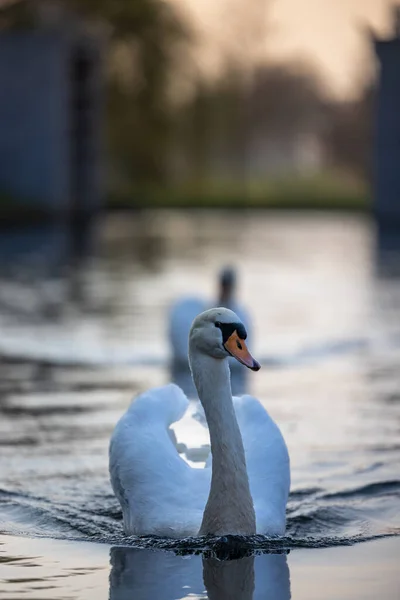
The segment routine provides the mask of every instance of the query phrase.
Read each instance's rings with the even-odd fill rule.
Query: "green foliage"
[[[295,210],[311,209],[320,210],[370,211],[371,200],[366,186],[357,181],[347,179],[338,173],[323,173],[310,177],[294,177],[253,180],[245,184],[220,180],[193,180],[177,185],[162,186],[152,185],[148,186],[134,185],[111,195],[109,199],[109,207],[122,209],[160,207],[245,209],[249,208]]]
[[[188,29],[171,4],[162,0],[66,0],[63,4],[72,14],[89,23],[100,25],[105,32],[108,61],[107,68],[107,120],[106,127],[111,170],[116,180],[141,182],[158,181],[163,181],[165,157],[168,153],[168,141],[172,116],[168,93],[171,77],[185,53],[180,52],[181,46],[189,40]],[[34,2],[21,1],[14,3],[6,10],[1,11],[0,29],[31,28],[37,23]],[[121,48],[124,55],[124,61],[119,60]]]
[[[168,142],[172,116],[168,98],[168,87],[171,74],[176,68],[179,47],[189,39],[188,31],[170,4],[159,0],[73,0],[69,3],[76,12],[86,18],[107,24],[110,34],[110,50],[108,92],[107,130],[112,171],[116,180],[142,182],[163,181],[165,174],[165,157],[168,153]],[[121,48],[126,59],[122,66],[118,52]]]
[[[227,56],[220,76],[214,79],[199,75],[191,67],[188,49],[193,39],[191,32],[169,0],[65,0],[65,6],[84,21],[102,25],[105,32],[107,55],[107,116],[106,125],[112,192],[130,206],[133,196],[139,195],[141,204],[146,197],[150,204],[211,205],[276,205],[362,204],[365,193],[352,190],[345,186],[343,191],[324,186],[283,182],[254,181],[260,175],[276,172],[294,172],[299,168],[291,158],[297,140],[315,140],[326,152],[331,169],[340,169],[365,182],[370,172],[371,122],[371,96],[368,92],[360,101],[343,103],[328,101],[324,90],[314,72],[301,64],[281,66],[265,63],[233,61]],[[0,26],[32,26],[35,22],[34,2],[20,1],[1,13]],[[176,104],[171,103],[171,90],[179,98],[179,74],[185,68],[191,94]]]
[[[151,37],[156,44],[167,42],[183,34],[184,30],[181,22],[170,5],[160,0],[69,0],[68,5],[77,13],[87,18],[94,19],[107,23],[111,28],[112,36],[118,39],[130,39],[134,36],[138,38]]]

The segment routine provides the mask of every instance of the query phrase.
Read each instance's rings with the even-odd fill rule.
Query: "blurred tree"
[[[269,132],[300,128],[304,122],[316,121],[321,119],[326,101],[324,91],[317,77],[313,72],[302,65],[292,64],[288,65],[260,65],[255,69],[249,97],[251,119],[254,128],[258,129],[262,124]]]
[[[180,126],[186,163],[191,162],[187,171],[197,179],[205,177],[220,178],[245,182],[256,171],[263,172],[262,163],[269,160],[266,156],[285,151],[277,147],[291,148],[301,144],[301,137],[309,135],[322,138],[325,132],[329,105],[322,86],[313,72],[298,65],[281,66],[260,63],[244,72],[235,65],[228,66],[222,77],[205,85],[199,85],[193,97],[180,112]],[[265,163],[264,173],[267,174],[269,165]]]
[[[210,178],[240,181],[245,181],[257,161],[260,171],[267,155],[281,154],[283,162],[292,140],[300,146],[302,134],[314,136],[327,148],[330,162],[365,179],[370,171],[372,88],[367,88],[357,101],[343,103],[327,100],[323,87],[314,73],[302,65],[273,65],[263,62],[264,44],[267,34],[268,0],[251,0],[245,5],[238,0],[222,1],[216,10],[221,22],[219,31],[220,69],[216,78],[195,68],[189,50],[195,41],[192,31],[168,0],[67,0],[65,5],[84,20],[102,25],[108,31],[109,47],[107,71],[108,99],[107,131],[111,164],[112,188],[118,191],[149,183],[162,184],[172,175],[179,179],[190,179],[198,185],[207,185]],[[35,3],[45,4],[46,0],[12,2],[11,10],[0,12],[0,26],[26,26],[33,16]],[[180,83],[194,82],[191,93],[182,98]],[[51,4],[63,0],[47,0]]]
[[[162,182],[165,177],[165,157],[168,153],[168,146],[172,114],[169,98],[169,88],[171,75],[182,59],[182,45],[189,43],[190,37],[188,29],[171,5],[161,0],[70,0],[69,4],[78,15],[107,24],[110,34],[111,49],[109,71],[108,118],[108,136],[114,176],[131,184]]]
[[[329,126],[326,133],[326,143],[331,163],[336,166],[354,175],[364,182],[370,183],[372,166],[372,137],[373,111],[375,95],[375,85],[368,84],[362,91],[359,97],[352,101],[332,103],[329,112]]]
[[[242,113],[244,105],[244,86],[241,74],[232,68],[227,70],[217,81],[199,79],[193,93],[187,100],[185,104],[180,106],[175,119],[176,152],[180,155],[179,163],[182,168],[177,178],[188,178],[195,182],[197,186],[207,185],[209,178],[215,175],[220,175],[229,165],[228,172],[238,172],[242,174],[244,143],[241,135],[243,123]]]
[[[187,53],[182,52],[182,48],[190,42],[191,36],[188,28],[171,4],[161,0],[50,0],[22,0],[9,3],[0,13],[0,29],[34,27],[39,17],[56,2],[73,15],[93,25],[101,26],[107,33],[109,46],[107,70],[108,99],[107,110],[107,132],[112,174],[116,180],[135,184],[162,181],[165,175],[165,162],[172,115],[169,94],[172,75],[178,69],[178,65],[187,59]]]

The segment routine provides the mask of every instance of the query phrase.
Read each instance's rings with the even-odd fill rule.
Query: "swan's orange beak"
[[[253,358],[248,350],[244,340],[239,337],[237,331],[235,330],[224,344],[225,349],[236,359],[241,363],[247,367],[254,371],[258,371],[261,367],[259,363]]]

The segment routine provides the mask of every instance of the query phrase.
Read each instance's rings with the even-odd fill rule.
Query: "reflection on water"
[[[203,558],[203,577],[209,600],[227,600],[231,598],[234,600],[253,600],[253,595],[255,587],[254,557],[250,556],[238,560],[228,561],[220,561],[214,558]]]
[[[127,218],[116,216],[99,223],[95,255],[89,255],[80,268],[68,268],[71,262],[65,253],[65,265],[60,258],[59,276],[52,277],[32,265],[32,253],[27,251],[12,276],[3,276],[0,287],[0,326],[2,334],[0,350],[54,360],[131,361],[143,357],[166,362],[168,355],[166,315],[174,301],[188,293],[207,298],[215,298],[215,275],[223,264],[235,264],[240,280],[240,300],[250,313],[253,326],[252,346],[257,357],[287,353],[310,344],[321,344],[329,340],[345,340],[362,337],[370,333],[370,307],[374,299],[371,284],[371,262],[372,240],[368,224],[357,218],[284,215],[266,213],[170,212],[141,212]],[[51,317],[38,318],[46,296],[55,296],[59,311],[56,329]],[[60,253],[48,241],[40,255],[50,262]],[[38,342],[46,336],[46,346]]]
[[[1,592],[8,600],[20,600],[25,597],[34,600],[102,600],[117,598],[132,600],[204,599],[208,597],[226,598],[224,590],[232,590],[232,598],[237,599],[237,589],[251,591],[251,580],[254,585],[253,600],[286,600],[291,596],[297,600],[364,600],[368,599],[397,600],[400,581],[398,565],[400,538],[383,539],[365,544],[320,550],[296,550],[289,553],[287,562],[290,567],[290,583],[286,557],[264,555],[231,563],[239,570],[226,564],[196,556],[177,556],[172,553],[136,550],[131,566],[137,561],[143,568],[142,573],[137,568],[135,577],[130,579],[126,574],[131,568],[125,564],[124,549],[112,565],[117,548],[111,549],[105,544],[0,536]],[[231,578],[241,587],[233,589]],[[221,582],[227,583],[220,591]]]
[[[73,362],[133,362],[166,364],[170,355],[167,339],[167,313],[176,299],[189,294],[210,299],[215,298],[215,276],[223,264],[235,264],[240,282],[240,302],[249,310],[254,337],[250,343],[255,355],[265,363],[284,362],[290,353],[337,343],[351,344],[368,342],[371,336],[400,326],[397,310],[380,318],[381,290],[377,289],[373,280],[373,232],[368,222],[354,217],[262,213],[176,212],[143,212],[127,217],[113,216],[99,223],[97,230],[83,238],[93,240],[85,247],[72,243],[64,228],[40,228],[2,232],[3,248],[0,275],[0,351],[9,355]],[[237,378],[247,377],[244,368]]]
[[[168,552],[115,547],[111,549],[110,600],[126,600],[133,597],[137,600],[176,600],[190,597],[214,600],[255,600],[269,598],[276,600],[288,600],[290,596],[290,585],[289,572],[286,554],[265,554],[247,557],[236,560],[222,560],[193,555],[184,557]]]
[[[18,272],[30,270],[35,277],[56,278],[64,277],[67,270],[72,271],[71,267],[76,268],[88,256],[94,252],[95,232],[95,224],[86,220],[82,220],[72,224],[57,222],[38,225],[26,225],[22,227],[16,227],[2,228],[0,238],[0,271],[4,274],[13,274],[18,276]]]
[[[259,600],[267,598],[273,598],[277,600],[287,600],[291,597],[290,592],[290,581],[286,555],[280,554],[266,554],[257,556],[248,557],[232,561],[219,561],[214,558],[203,558],[203,577],[209,600]]]
[[[368,221],[354,217],[257,213],[230,214],[210,213],[142,213],[128,218],[112,217],[99,224],[97,250],[75,269],[57,258],[56,246],[47,246],[41,256],[60,265],[60,269],[42,269],[27,244],[26,260],[4,264],[0,274],[0,473],[0,532],[107,543],[112,546],[111,598],[173,598],[197,597],[234,598],[233,583],[238,576],[243,598],[290,598],[286,556],[266,554],[234,563],[121,547],[128,543],[122,531],[120,510],[109,485],[107,448],[112,429],[135,394],[170,380],[166,316],[173,301],[190,291],[212,298],[215,274],[222,265],[233,262],[240,273],[243,304],[251,310],[254,341],[252,349],[265,368],[249,377],[250,391],[259,398],[282,429],[291,455],[292,487],[287,516],[287,537],[281,542],[283,547],[326,547],[400,533],[399,507],[400,341],[400,279],[376,273],[373,232]],[[174,428],[180,448],[190,462],[204,461],[208,453],[208,436],[193,402],[190,413]],[[183,387],[192,383],[188,372],[182,375]]]
[[[384,277],[400,279],[400,231],[397,223],[393,226],[387,223],[378,223],[376,227],[377,229],[376,240],[376,263],[378,275]]]
[[[151,598],[155,600],[172,600],[186,598],[190,593],[195,594],[199,597],[204,597],[204,586],[201,568],[201,556],[189,556],[184,559],[170,552],[113,547],[111,551],[110,600],[126,600],[133,597],[138,600],[143,600]]]

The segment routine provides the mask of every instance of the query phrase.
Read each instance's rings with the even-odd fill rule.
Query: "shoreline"
[[[73,213],[67,210],[55,210],[19,205],[4,208],[0,206],[0,229],[30,226],[58,225],[68,223],[75,227],[86,226],[91,222],[99,218],[115,215],[132,215],[148,211],[206,212],[213,211],[236,213],[243,213],[249,211],[255,211],[288,214],[298,213],[302,214],[319,213],[368,216],[372,216],[373,212],[369,203],[325,202],[287,202],[273,201],[265,203],[261,202],[240,200],[230,203],[213,199],[205,201],[186,202],[163,202],[111,203],[98,210],[92,212],[80,211]]]

